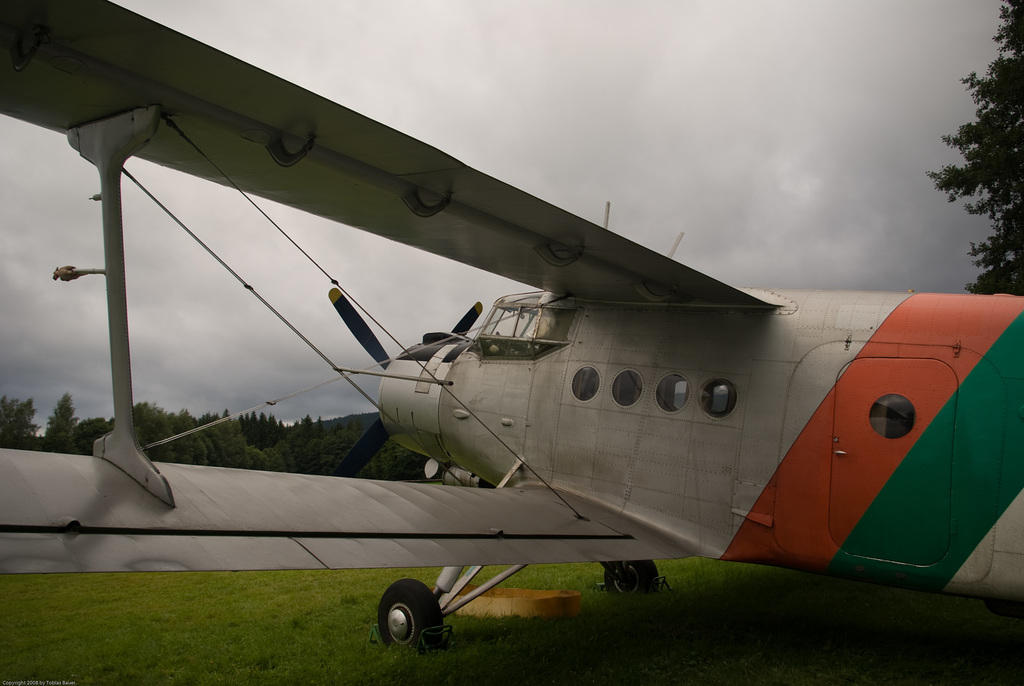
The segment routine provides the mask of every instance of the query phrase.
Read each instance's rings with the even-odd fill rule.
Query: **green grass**
[[[564,620],[451,618],[455,643],[449,652],[424,655],[368,643],[380,595],[393,579],[410,575],[432,584],[437,569],[312,572],[123,574],[0,577],[0,680],[64,680],[84,684],[563,684],[1024,684],[1024,622],[991,615],[979,601],[915,593],[775,569],[694,559],[658,563],[674,591],[650,596],[619,596],[593,590],[602,573],[597,564],[530,567],[505,584],[519,587],[576,589],[584,592],[581,617]]]

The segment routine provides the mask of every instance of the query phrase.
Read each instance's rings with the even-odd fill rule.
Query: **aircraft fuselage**
[[[1024,513],[1024,419],[1023,300],[1015,297],[896,293],[751,290],[756,297],[779,305],[771,312],[606,304],[528,295],[500,300],[473,344],[437,348],[427,366],[453,384],[450,391],[424,383],[409,401],[412,382],[387,380],[382,387],[382,408],[396,420],[387,427],[402,443],[442,462],[457,463],[489,483],[524,484],[541,478],[553,486],[615,507],[709,557],[766,563],[936,591],[1024,600],[1024,542],[1019,532]]]

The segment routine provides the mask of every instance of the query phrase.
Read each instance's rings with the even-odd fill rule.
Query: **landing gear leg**
[[[658,576],[657,568],[654,562],[650,560],[637,560],[635,561],[611,562],[602,562],[605,571],[604,576],[605,589],[610,592],[625,593],[649,593],[652,589],[652,584]]]

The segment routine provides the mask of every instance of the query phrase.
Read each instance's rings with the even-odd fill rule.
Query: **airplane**
[[[11,0],[0,6],[0,40],[11,59],[0,71],[0,112],[66,135],[72,148],[95,165],[100,175],[115,425],[87,457],[0,449],[0,573],[396,567],[442,567],[435,587],[400,579],[383,593],[377,617],[384,642],[415,645],[460,607],[530,563],[601,562],[611,591],[645,591],[658,575],[653,560],[696,556],[777,566],[920,590],[979,598],[1000,614],[1024,615],[1024,460],[1022,456],[1024,299],[1008,296],[761,289],[729,286],[477,171],[439,151],[105,0]],[[132,156],[260,196],[530,285],[538,291],[502,297],[475,331],[475,307],[458,323],[391,358],[340,289],[329,298],[376,365],[335,372],[380,374],[379,419],[338,469],[349,476],[389,437],[431,459],[449,482],[493,488],[453,487],[152,463],[139,446],[131,420],[132,394],[120,204],[123,163]],[[483,566],[508,567],[467,596],[456,599]]]

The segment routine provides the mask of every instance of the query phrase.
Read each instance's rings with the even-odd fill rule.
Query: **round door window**
[[[893,439],[900,438],[908,434],[913,428],[916,416],[915,408],[909,399],[899,394],[887,394],[875,401],[869,410],[869,420],[872,427],[878,434],[886,438]]]

